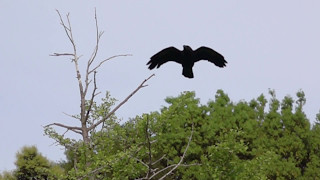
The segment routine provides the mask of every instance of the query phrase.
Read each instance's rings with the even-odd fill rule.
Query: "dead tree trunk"
[[[80,117],[76,118],[80,121],[80,126],[70,126],[59,123],[53,123],[44,127],[58,126],[74,132],[80,134],[82,138],[84,145],[90,149],[92,145],[90,137],[90,131],[92,131],[98,126],[109,118],[125,103],[138,91],[142,88],[148,85],[144,84],[155,75],[153,74],[146,79],[126,98],[121,102],[112,110],[104,117],[99,121],[93,124],[88,124],[89,117],[95,98],[99,93],[96,92],[97,88],[96,75],[98,69],[101,65],[107,61],[117,57],[124,56],[130,56],[130,54],[118,55],[113,56],[108,58],[101,61],[95,66],[93,66],[93,62],[94,62],[98,51],[100,39],[104,32],[99,32],[97,19],[96,12],[95,13],[96,37],[96,42],[95,47],[91,56],[87,62],[86,69],[83,77],[79,69],[79,61],[80,57],[77,52],[76,44],[73,36],[72,29],[68,13],[66,16],[67,22],[64,21],[59,11],[57,10],[60,19],[60,23],[63,27],[68,38],[71,43],[73,48],[73,52],[69,53],[55,53],[49,56],[70,56],[73,63],[74,63],[76,75],[76,78],[78,82],[80,98]],[[89,87],[93,87],[90,95],[88,92]],[[90,162],[87,162],[87,166],[90,166]]]

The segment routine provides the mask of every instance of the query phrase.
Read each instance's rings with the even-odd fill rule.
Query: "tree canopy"
[[[11,172],[3,172],[0,176],[0,180],[4,179],[5,180],[17,179],[19,180],[42,179],[52,180],[57,179],[61,179],[63,178],[64,170],[57,164],[50,161],[40,153],[39,153],[37,148],[35,147],[37,146],[26,146],[16,153],[16,160],[15,164],[17,169]]]
[[[320,165],[320,112],[315,123],[312,127],[304,112],[303,108],[306,102],[304,91],[298,91],[295,99],[288,95],[281,100],[277,99],[275,91],[269,90],[269,100],[262,94],[258,97],[249,101],[232,102],[225,92],[218,90],[213,99],[203,105],[193,92],[184,92],[176,97],[169,97],[165,100],[168,105],[163,107],[158,111],[142,114],[122,123],[114,115],[104,121],[102,126],[91,131],[89,136],[91,144],[86,144],[81,140],[69,139],[55,132],[54,128],[47,128],[45,132],[50,137],[56,140],[58,144],[65,147],[67,160],[58,164],[51,162],[39,153],[35,146],[24,147],[17,153],[16,162],[17,169],[12,172],[3,172],[0,179],[28,179],[32,178],[41,179],[319,179]],[[99,121],[104,115],[108,114],[115,101],[107,92],[106,98],[103,98],[100,104],[91,102],[92,109],[88,117],[91,122]]]
[[[97,179],[159,179],[164,178],[175,179],[319,179],[320,163],[320,133],[319,118],[312,128],[303,110],[306,101],[304,91],[298,91],[295,99],[290,96],[284,97],[281,101],[277,99],[274,91],[269,91],[270,98],[268,101],[263,94],[256,98],[249,101],[232,102],[225,92],[218,90],[213,99],[204,105],[200,103],[194,92],[183,92],[177,97],[169,97],[164,100],[169,104],[157,112],[151,112],[137,116],[122,124],[118,123],[116,116],[104,122],[104,126],[99,130],[91,133],[92,146],[86,146],[80,141],[68,141],[66,154],[68,159],[64,164],[67,169],[66,178],[71,179],[93,177]],[[106,98],[99,106],[95,102],[91,117],[99,119],[103,114],[107,114],[114,100]]]

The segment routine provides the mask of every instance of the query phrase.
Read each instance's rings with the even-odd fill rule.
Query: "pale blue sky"
[[[61,26],[55,8],[64,15],[69,12],[79,53],[83,55],[81,62],[86,62],[94,47],[95,35],[94,10],[96,6],[100,30],[104,30],[97,61],[118,54],[134,54],[130,57],[123,57],[107,62],[98,72],[98,87],[100,91],[109,90],[115,99],[122,100],[146,78],[153,73],[157,75],[148,82],[149,86],[142,89],[117,112],[117,116],[124,120],[146,112],[158,110],[164,105],[164,98],[168,96],[177,96],[181,92],[187,90],[195,91],[203,104],[213,98],[217,89],[223,89],[233,101],[250,100],[257,97],[262,93],[267,94],[268,88],[275,89],[279,99],[288,94],[294,97],[296,92],[301,89],[305,92],[307,100],[305,111],[312,122],[320,108],[320,87],[319,83],[320,51],[320,0],[285,0],[281,1],[271,0],[262,2],[253,0],[233,1],[180,1],[164,0],[155,2],[150,0],[128,1],[88,1],[82,2],[74,0],[64,1],[22,0],[10,1],[1,0],[0,5],[0,21],[1,25],[0,38],[0,120],[1,124],[0,139],[0,171],[14,169],[15,154],[23,145],[36,145],[42,154],[53,160],[63,159],[64,155],[60,147],[52,146],[53,141],[43,134],[43,125],[56,122],[72,125],[79,125],[63,113],[75,114],[79,113],[79,93],[73,65],[68,58],[60,57],[52,57],[48,55],[57,52],[67,52],[71,50],[71,46]],[[180,65],[173,63],[164,64],[159,70],[149,71],[145,64],[153,54],[168,46],[174,46],[180,49],[185,43],[195,49],[202,45],[210,47],[223,54],[228,62],[228,66],[221,70],[205,61],[197,63],[194,67],[195,79],[186,79],[181,75],[182,69]]]

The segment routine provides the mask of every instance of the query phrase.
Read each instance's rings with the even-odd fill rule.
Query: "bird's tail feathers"
[[[193,78],[194,77],[193,73],[192,68],[183,68],[183,72],[182,73],[185,77],[189,78]]]

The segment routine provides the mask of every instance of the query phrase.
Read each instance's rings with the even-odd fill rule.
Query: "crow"
[[[149,69],[151,70],[155,68],[156,67],[158,68],[163,64],[169,61],[173,61],[182,65],[183,69],[182,73],[185,77],[189,78],[193,78],[194,77],[193,73],[192,68],[194,65],[194,63],[200,60],[207,60],[212,63],[221,68],[225,67],[227,62],[222,55],[210,48],[202,46],[194,51],[192,50],[190,46],[184,45],[183,47],[183,51],[178,50],[177,48],[173,47],[172,46],[164,49],[159,52],[151,57],[149,62],[147,63]]]

